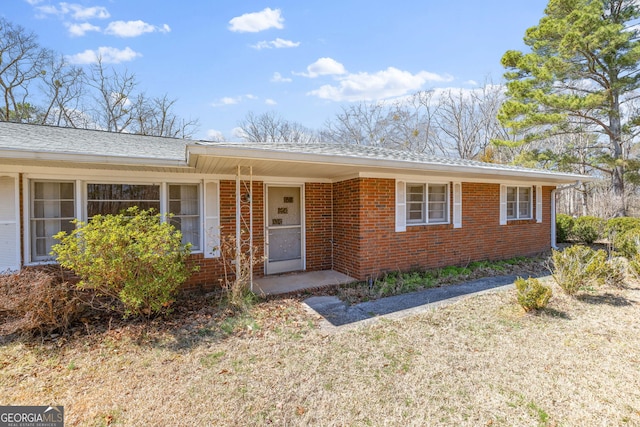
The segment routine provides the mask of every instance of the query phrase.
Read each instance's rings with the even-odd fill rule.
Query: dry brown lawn
[[[372,324],[332,330],[320,327],[320,319],[304,310],[300,302],[293,299],[266,301],[255,306],[250,313],[221,320],[214,309],[201,309],[185,321],[112,326],[108,331],[76,331],[75,335],[51,340],[13,340],[0,345],[0,404],[65,405],[66,426],[102,426],[311,425],[334,426],[601,426],[640,425],[640,286],[624,289],[601,288],[570,299],[555,288],[549,309],[538,315],[525,314],[516,303],[514,290],[487,294],[396,321],[382,319]]]

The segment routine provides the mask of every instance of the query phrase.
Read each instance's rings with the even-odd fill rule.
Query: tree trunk
[[[610,138],[610,146],[614,163],[612,173],[612,187],[614,198],[611,202],[614,209],[614,217],[619,217],[626,216],[626,209],[624,185],[624,167],[621,162],[625,159],[622,147],[622,131],[620,115],[620,107],[618,93],[613,93],[612,98],[612,107],[609,114],[610,130],[609,136]]]

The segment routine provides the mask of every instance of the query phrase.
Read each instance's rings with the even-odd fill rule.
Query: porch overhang
[[[301,146],[301,152],[295,152],[268,145],[261,147],[257,144],[246,145],[238,143],[230,145],[188,145],[187,150],[187,164],[198,173],[224,175],[234,175],[238,166],[252,166],[254,177],[268,177],[299,178],[338,181],[357,176],[368,177],[426,176],[451,180],[461,180],[491,182],[509,181],[553,185],[562,185],[574,183],[578,181],[593,181],[593,177],[479,162],[461,161],[454,159],[440,159],[436,161],[414,160],[409,154],[406,159],[400,158],[395,159],[302,151],[310,145]]]

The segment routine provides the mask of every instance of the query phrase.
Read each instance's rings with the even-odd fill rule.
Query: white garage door
[[[18,270],[20,266],[20,258],[18,205],[17,194],[17,178],[10,176],[0,176],[0,273],[10,270]]]

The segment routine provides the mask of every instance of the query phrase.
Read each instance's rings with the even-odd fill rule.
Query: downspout
[[[564,191],[569,189],[576,188],[583,183],[580,181],[576,181],[576,183],[554,189],[551,193],[551,248],[557,250],[558,248],[556,238],[556,191]]]

